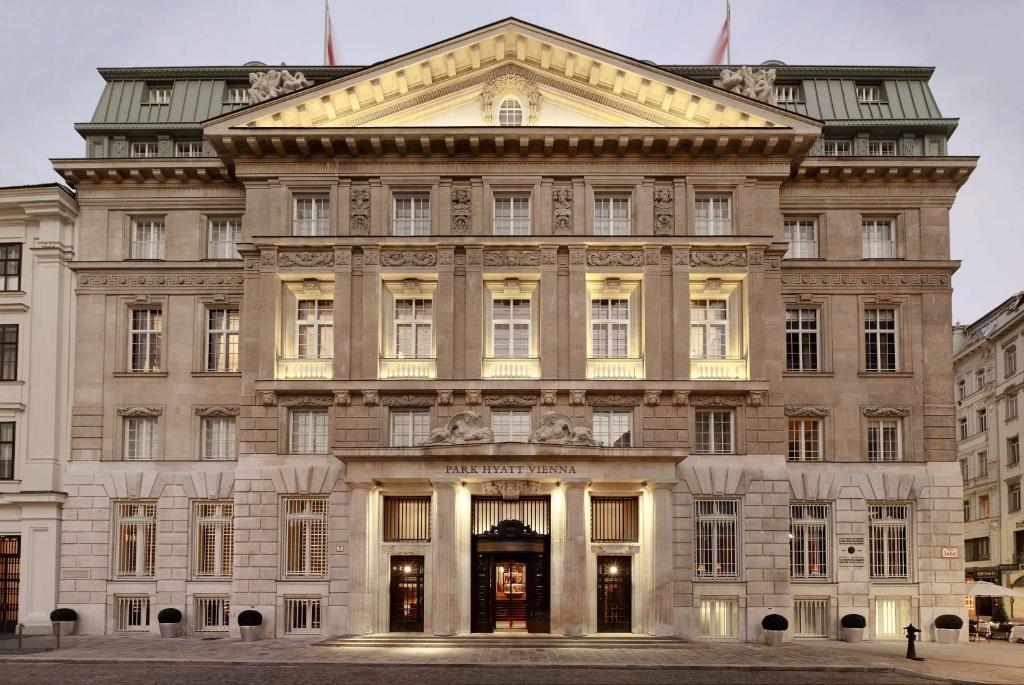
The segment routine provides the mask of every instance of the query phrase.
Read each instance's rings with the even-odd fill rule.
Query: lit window
[[[157,419],[153,417],[126,417],[124,421],[124,459],[129,460],[136,460],[141,461],[157,459],[159,450],[158,429]]]
[[[493,231],[495,235],[530,235],[530,196],[518,194],[516,195],[497,195],[494,199],[494,222]]]
[[[628,299],[607,299],[603,298],[591,300],[591,358],[627,358],[629,350],[629,332],[630,308]]]
[[[150,625],[150,598],[146,596],[115,596],[115,629],[119,632],[147,632]]]
[[[710,236],[717,236],[728,235],[732,234],[731,223],[731,198],[727,196],[698,196],[695,201],[695,235]]]
[[[867,259],[894,259],[899,257],[896,235],[896,230],[892,220],[886,219],[864,219],[862,223],[862,258]]]
[[[639,501],[637,497],[595,497],[590,498],[591,508],[591,540],[596,543],[627,542],[639,542]]]
[[[229,502],[195,502],[193,512],[194,547],[193,576],[199,578],[231,578],[233,571],[234,533],[233,528],[233,504]]]
[[[881,86],[877,84],[858,84],[856,87],[857,98],[859,103],[876,103],[881,102]]]
[[[897,327],[896,310],[890,307],[865,309],[864,335],[865,339],[865,372],[894,372],[898,370]]]
[[[202,422],[202,443],[203,447],[202,460],[232,460],[236,458],[236,422],[234,417],[203,417]]]
[[[870,419],[868,423],[868,460],[874,462],[891,462],[902,461],[902,448],[901,421],[897,419]]]
[[[289,453],[300,453],[323,454],[329,452],[328,423],[328,415],[326,411],[316,410],[291,410],[289,414]]]
[[[158,143],[154,141],[145,141],[141,142],[131,142],[130,155],[133,158],[151,158],[159,156],[159,152]]]
[[[130,312],[130,329],[129,333],[130,353],[129,372],[159,372],[161,367],[162,310],[158,308],[133,308]]]
[[[203,141],[182,141],[176,143],[175,152],[177,157],[197,158],[206,156],[205,154]]]
[[[631,434],[632,412],[626,411],[595,411],[593,415],[593,434],[595,439],[608,447],[631,447]]]
[[[700,299],[690,301],[691,323],[690,339],[691,351],[691,358],[708,359],[718,359],[727,357],[729,346],[729,339],[728,332],[729,328],[728,305],[727,300]]]
[[[909,527],[910,517],[908,505],[871,504],[869,508],[869,530],[870,574],[872,579],[909,579],[909,554],[910,544]]]
[[[793,615],[794,619],[793,626],[794,636],[805,637],[829,637],[830,614],[829,598],[803,599],[794,598]]]
[[[239,349],[239,310],[232,308],[209,308],[207,315],[206,371],[217,372],[237,372],[239,368],[238,361]]]
[[[329,198],[322,196],[295,197],[295,209],[293,234],[297,236],[325,236],[330,234],[330,211]]]
[[[15,436],[15,422],[8,421],[6,422],[0,422],[0,480],[12,480],[14,476]]]
[[[327,576],[327,561],[328,513],[327,500],[323,498],[287,498],[282,501],[283,517],[282,553],[283,561],[283,575],[285,579],[319,577]]]
[[[169,104],[171,96],[171,86],[150,86],[148,90],[147,104]]]
[[[817,308],[786,308],[786,351],[787,371],[794,371],[811,372],[819,370],[819,343],[818,312]]]
[[[491,427],[494,434],[494,442],[528,442],[531,430],[531,415],[529,410],[491,410]]]
[[[390,446],[395,447],[414,447],[424,443],[430,431],[430,412],[425,410],[391,410]]]
[[[493,347],[493,357],[500,359],[521,359],[530,357],[531,327],[531,303],[529,299],[494,299],[492,303]]]
[[[789,247],[784,257],[788,259],[812,259],[818,257],[817,222],[813,219],[794,219],[784,221],[784,239],[789,243]]]
[[[513,97],[506,97],[500,104],[498,114],[499,126],[521,126],[523,123],[523,108],[519,101]]]
[[[207,259],[240,259],[237,250],[237,244],[241,239],[241,221],[236,218],[220,218],[209,221],[209,227],[207,249]]]
[[[850,156],[853,154],[852,141],[848,140],[827,139],[822,141],[822,154],[825,156]]]
[[[7,244],[0,244],[0,290],[5,292],[20,291],[21,260],[21,243],[9,243]]]
[[[870,140],[868,143],[868,154],[874,156],[895,156],[897,153],[897,149],[896,142],[892,140]]]
[[[790,531],[791,578],[796,579],[826,579],[829,575],[829,532],[830,508],[828,504],[790,504]]]
[[[787,460],[792,461],[822,461],[821,442],[821,419],[790,419],[788,423],[788,443]]]
[[[695,512],[694,522],[695,526],[694,546],[695,554],[695,577],[701,579],[738,578],[738,502],[734,500],[698,500],[694,502]]]
[[[394,197],[394,205],[393,234],[397,236],[414,236],[430,234],[430,209],[429,194],[401,194]]]
[[[626,195],[607,195],[595,197],[594,212],[594,235],[629,235],[631,230],[630,197]]]
[[[286,597],[284,601],[285,605],[285,621],[284,630],[285,634],[319,634],[322,627],[322,598],[296,597]]]
[[[707,639],[735,639],[738,635],[739,614],[738,601],[734,599],[701,599],[699,608],[701,637]]]
[[[874,636],[886,638],[905,638],[904,628],[911,622],[911,600],[905,597],[893,598],[878,597],[876,600]]]
[[[431,496],[384,496],[383,537],[383,542],[429,542],[431,538]]]
[[[694,452],[706,454],[728,454],[734,452],[733,435],[734,437],[733,424],[734,413],[730,410],[700,410],[695,413],[696,437],[694,444]]]
[[[116,578],[138,578],[153,577],[155,568],[156,532],[156,505],[152,503],[119,502],[115,504],[115,546],[114,574]]]
[[[307,359],[333,359],[333,300],[302,299],[297,301],[296,329],[298,358]]]
[[[403,298],[395,300],[394,327],[394,346],[393,354],[398,358],[430,358],[434,356],[433,349],[432,300],[417,298]]]
[[[0,381],[12,381],[17,380],[18,362],[19,324],[1,324],[0,329]]]

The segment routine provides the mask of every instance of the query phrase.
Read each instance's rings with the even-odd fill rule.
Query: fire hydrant
[[[918,634],[922,632],[911,623],[904,628],[908,640],[906,658],[912,660],[923,661],[924,659],[916,656],[915,644]]]

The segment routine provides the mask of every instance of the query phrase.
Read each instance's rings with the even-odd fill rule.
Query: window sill
[[[163,371],[157,372],[129,372],[123,371],[121,372],[114,372],[112,376],[119,378],[137,377],[141,378],[144,377],[165,378],[168,376],[168,372]]]
[[[830,378],[835,376],[834,372],[830,371],[802,371],[788,370],[783,372],[783,377],[798,377],[802,378],[815,377]]]
[[[861,378],[910,378],[914,377],[914,373],[901,371],[889,372],[861,371],[856,374]]]
[[[25,385],[25,380],[12,379],[8,380],[0,379],[0,387],[7,385]]]
[[[828,584],[836,582],[830,578],[798,578],[790,577],[790,583],[806,584],[817,585]]]
[[[192,377],[241,377],[241,371],[194,371],[190,373]]]
[[[14,291],[0,291],[0,298],[5,298],[16,299],[24,297],[27,295],[26,291],[20,290]]]

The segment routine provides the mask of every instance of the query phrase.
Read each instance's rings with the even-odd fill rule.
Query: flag
[[[333,29],[330,15],[329,2],[325,1],[325,26],[324,49],[324,61],[326,65],[335,66],[336,62],[333,41]]]
[[[730,45],[730,11],[729,4],[727,1],[727,7],[726,18],[713,48],[709,62],[711,64],[722,64],[723,59],[729,51]]]

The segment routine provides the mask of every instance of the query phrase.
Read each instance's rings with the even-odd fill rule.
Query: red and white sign
[[[960,558],[959,547],[941,547],[941,558],[946,559],[956,559]]]

